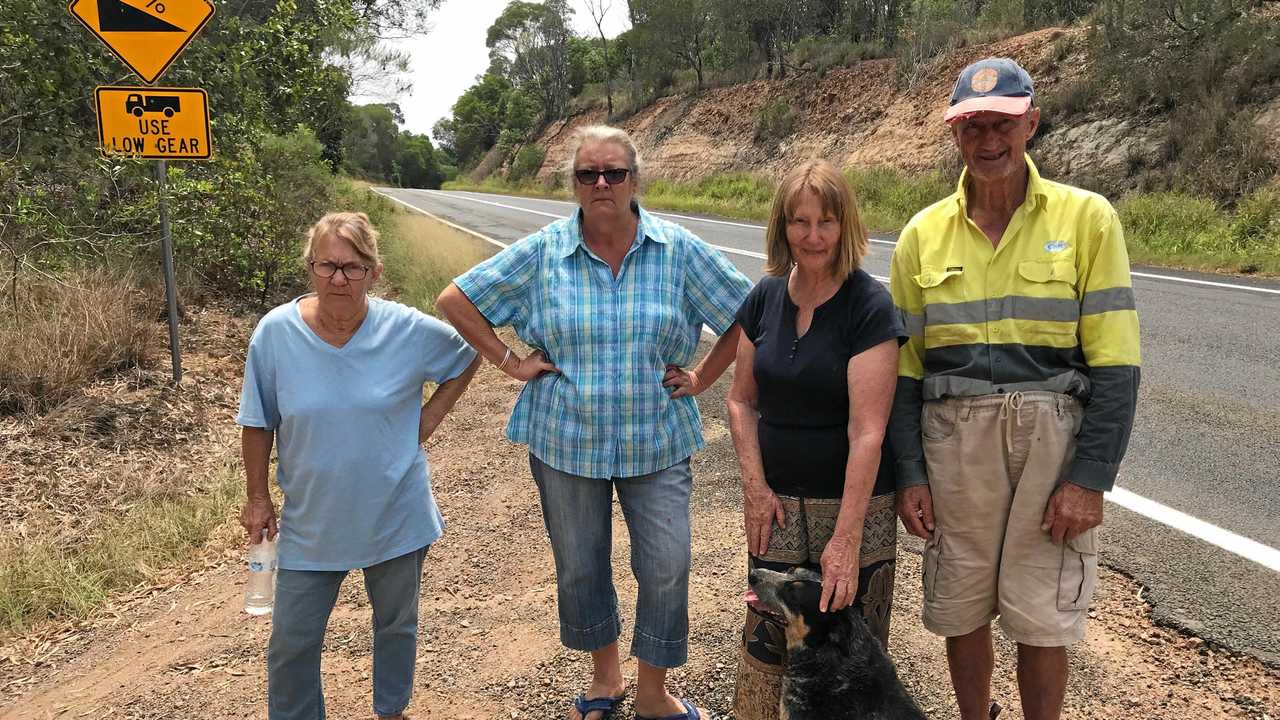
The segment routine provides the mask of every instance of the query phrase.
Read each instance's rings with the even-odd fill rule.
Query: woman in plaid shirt
[[[740,332],[733,317],[750,288],[750,281],[713,248],[683,228],[646,213],[635,201],[640,158],[624,130],[596,125],[577,131],[572,170],[579,210],[516,243],[462,275],[442,293],[436,304],[471,345],[508,375],[525,382],[507,428],[508,439],[529,446],[531,470],[537,485],[556,563],[561,640],[567,647],[591,652],[595,671],[587,692],[575,700],[570,720],[602,720],[610,715],[625,692],[617,643],[621,628],[611,569],[611,504],[615,487],[631,537],[632,566],[639,588],[631,653],[637,657],[636,717],[699,720],[707,712],[666,692],[665,672],[687,660],[688,613],[690,456],[705,445],[694,397],[711,385],[732,361]],[[522,358],[497,337],[493,328],[510,325],[533,352]],[[713,349],[691,369],[703,324],[719,335]]]

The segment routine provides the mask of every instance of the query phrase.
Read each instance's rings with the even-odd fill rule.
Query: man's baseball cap
[[[973,63],[962,70],[956,82],[944,120],[948,124],[977,113],[987,111],[1010,115],[1023,115],[1030,108],[1035,95],[1031,76],[1014,60],[1006,58],[987,58]]]

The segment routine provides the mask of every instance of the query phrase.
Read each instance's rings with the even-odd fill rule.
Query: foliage
[[[1175,192],[1164,192],[1131,196],[1120,203],[1118,209],[1130,243],[1142,248],[1169,254],[1186,254],[1213,250],[1220,239],[1227,235],[1227,224],[1213,201]]]
[[[1266,98],[1280,79],[1280,22],[1248,12],[1256,0],[1164,0],[1148,3],[1102,0],[1099,11],[1102,21],[1091,34],[1090,47],[1097,84],[1105,87],[1120,106],[1136,113],[1167,114],[1166,163],[1146,184],[1156,187],[1200,193],[1229,204],[1261,186],[1280,169],[1266,151],[1260,137],[1239,108]]]
[[[521,148],[512,162],[508,174],[508,179],[514,182],[518,182],[533,178],[542,166],[545,158],[545,150],[537,145],[530,144]]]
[[[544,118],[555,118],[563,115],[570,97],[568,57],[569,51],[571,9],[566,0],[547,0],[541,3],[512,0],[488,30],[486,44],[490,51],[490,73],[504,77],[514,86],[539,99]]]
[[[780,98],[767,104],[758,112],[754,138],[755,142],[768,145],[775,145],[792,133],[795,123],[795,115],[790,104]]]
[[[343,139],[344,168],[349,174],[390,183],[404,187],[438,188],[444,177],[441,167],[444,159],[437,153],[428,136],[399,130],[398,124],[403,121],[399,108],[396,104],[372,104],[353,108],[353,118]]]
[[[866,225],[880,229],[900,228],[918,211],[952,193],[955,188],[956,178],[949,178],[940,172],[912,175],[888,167],[878,167],[866,169],[852,168],[844,170],[844,174],[852,189]]]

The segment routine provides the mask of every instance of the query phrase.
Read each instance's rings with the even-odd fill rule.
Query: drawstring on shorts
[[[1013,437],[1015,425],[1021,427],[1020,410],[1024,400],[1022,392],[1016,391],[1005,396],[1000,409],[999,419],[1006,421],[1006,448],[1008,452],[1013,452]]]

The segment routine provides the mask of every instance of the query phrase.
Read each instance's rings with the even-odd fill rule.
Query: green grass
[[[239,471],[228,470],[213,477],[186,496],[149,498],[108,523],[91,541],[70,544],[34,537],[8,553],[0,564],[0,631],[18,631],[44,619],[65,617],[84,618],[113,594],[147,580],[153,571],[191,558],[217,528],[238,512],[243,492]]]
[[[1280,274],[1280,186],[1273,184],[1245,196],[1234,209],[1225,208],[1212,201],[1177,192],[1137,193],[1125,197],[1117,204],[1125,229],[1131,259],[1137,263],[1216,271]],[[760,175],[728,172],[689,183],[655,179],[642,185],[641,202],[650,209],[711,215],[766,222],[776,183]],[[918,211],[953,192],[955,182],[940,171],[912,175],[888,168],[850,169],[843,171],[856,194],[864,223],[873,231],[892,232],[901,228]],[[481,184],[447,183],[444,189],[489,192],[543,198],[572,199],[566,191],[549,192],[532,183],[512,184],[494,178]]]
[[[684,182],[656,179],[642,183],[641,200],[645,207],[657,210],[704,214],[763,222],[768,219],[776,182],[761,175],[740,172],[719,174],[698,181]],[[844,172],[857,196],[864,223],[873,231],[894,231],[903,226],[916,211],[952,192],[954,185],[937,172],[913,176],[887,167],[866,170],[850,169]],[[572,195],[566,191],[547,191],[532,183],[515,184],[492,178],[479,184],[456,181],[444,184],[444,190],[489,192],[521,196],[572,200]]]
[[[1239,203],[1234,211],[1228,211],[1212,201],[1176,192],[1137,194],[1127,197],[1117,204],[1132,261],[1140,263],[1169,265],[1197,269],[1249,273],[1280,274],[1280,192],[1265,188],[1249,195]]]

